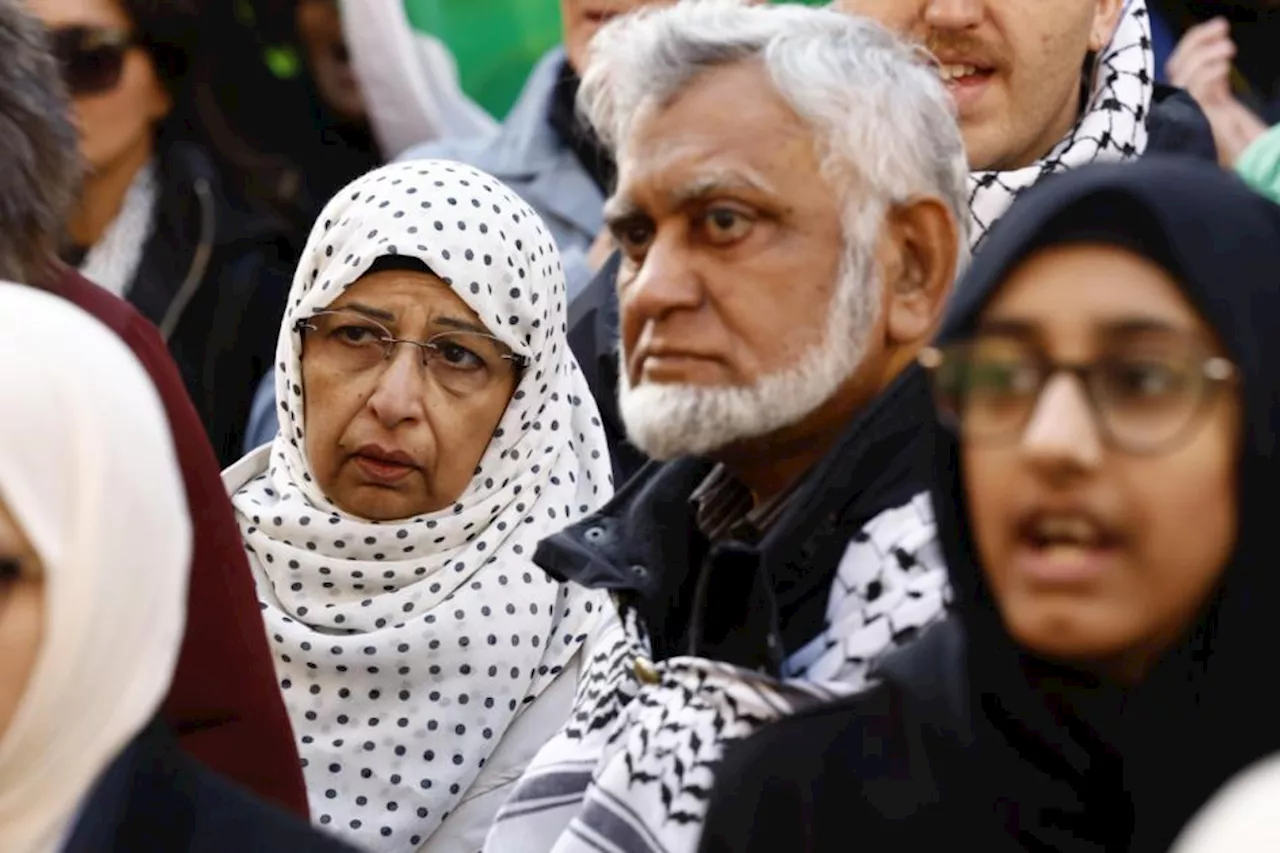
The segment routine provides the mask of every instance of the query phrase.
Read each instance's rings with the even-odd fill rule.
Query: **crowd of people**
[[[748,0],[560,0],[563,42],[536,63],[508,115],[492,116],[458,89],[435,53],[421,63],[424,112],[395,123],[373,87],[383,10],[321,0],[0,0],[0,759],[0,852],[277,851],[403,853],[705,853],[937,849],[1248,853],[1280,844],[1280,738],[1259,672],[1269,643],[1271,491],[1280,487],[1280,348],[1269,306],[1280,308],[1280,69],[1268,51],[1280,6],[1268,0],[838,0],[826,5]]]

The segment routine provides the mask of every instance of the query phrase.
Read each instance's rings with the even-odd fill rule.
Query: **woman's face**
[[[149,156],[152,146],[153,126],[169,112],[171,103],[149,55],[138,46],[126,50],[118,81],[107,91],[83,94],[73,92],[73,112],[80,135],[80,152],[91,173],[109,172],[121,166],[138,167]],[[76,27],[133,34],[133,23],[117,0],[27,0],[33,12],[54,32]]]
[[[341,117],[350,121],[361,121],[367,119],[367,110],[359,83],[355,73],[342,26],[341,13],[337,0],[301,0],[296,7],[296,26],[307,56],[314,81],[322,98]]]
[[[1198,416],[1159,452],[1139,454],[1118,450],[1104,436],[1081,380],[1059,371],[1045,382],[1020,435],[999,443],[963,440],[962,455],[972,531],[986,576],[1010,635],[1023,647],[1043,657],[1080,666],[1123,681],[1133,681],[1189,627],[1231,555],[1237,530],[1236,484],[1240,426],[1239,399],[1233,385],[1207,383]],[[979,340],[1004,340],[1005,351],[1029,344],[1058,364],[1121,364],[1112,381],[1111,435],[1122,425],[1132,440],[1174,410],[1179,384],[1163,366],[1194,363],[1200,377],[1202,357],[1221,355],[1213,335],[1164,270],[1132,253],[1108,246],[1072,245],[1042,250],[1016,269],[982,315]],[[971,402],[960,423],[977,417]]]
[[[25,692],[37,655],[43,631],[44,584],[42,567],[25,536],[4,505],[0,502],[0,740],[7,730]]]
[[[364,276],[325,310],[339,313],[320,317],[304,337],[302,361],[305,406],[306,454],[317,483],[328,498],[352,515],[379,521],[396,520],[441,510],[455,503],[468,486],[515,389],[518,370],[501,356],[507,349],[482,335],[488,333],[478,316],[441,280],[427,272],[381,271]],[[388,330],[394,338],[425,342],[443,333],[454,336],[434,351],[400,343],[386,360],[365,355],[378,333],[371,320]],[[431,367],[423,366],[424,353],[435,361]]]

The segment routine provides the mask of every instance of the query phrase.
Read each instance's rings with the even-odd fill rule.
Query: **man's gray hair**
[[[0,0],[0,279],[36,284],[45,277],[60,243],[65,221],[77,196],[81,173],[77,133],[72,121],[58,63],[48,50],[46,29],[25,10],[23,0]]]
[[[877,220],[885,206],[921,196],[938,197],[952,212],[959,230],[959,258],[962,267],[968,256],[967,160],[949,97],[926,52],[907,44],[873,21],[830,10],[793,5],[745,5],[743,0],[685,0],[673,6],[644,9],[610,23],[595,36],[579,95],[579,108],[604,142],[624,157],[632,123],[643,106],[668,103],[705,71],[746,61],[761,61],[780,96],[813,127],[822,169],[845,196],[845,226],[874,209]]]

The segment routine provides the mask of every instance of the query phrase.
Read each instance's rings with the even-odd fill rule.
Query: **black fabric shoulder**
[[[957,822],[949,817],[951,805],[943,801],[932,766],[955,747],[934,743],[921,723],[912,699],[891,684],[881,684],[861,694],[789,717],[769,726],[747,739],[730,745],[715,775],[724,782],[715,786],[700,848],[701,853],[836,853],[855,849],[866,852],[941,849],[954,842]]]
[[[317,831],[304,822],[261,801],[247,791],[217,775],[183,753],[165,726],[156,720],[138,736],[106,771],[89,795],[63,853],[223,853],[234,850],[286,850],[295,853],[353,853],[354,848]]]
[[[1187,156],[1211,162],[1217,162],[1217,150],[1210,123],[1196,101],[1184,90],[1156,83],[1148,119],[1148,154]]]
[[[958,619],[951,617],[927,629],[916,641],[889,655],[873,670],[872,676],[886,681],[913,699],[923,723],[966,747],[973,741],[970,694],[965,664],[966,642],[963,627]]]

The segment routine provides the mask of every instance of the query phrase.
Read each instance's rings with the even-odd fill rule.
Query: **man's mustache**
[[[926,37],[923,45],[927,51],[935,57],[963,57],[967,63],[986,68],[996,68],[1005,65],[1001,53],[983,41],[969,36],[948,34],[932,31]]]

